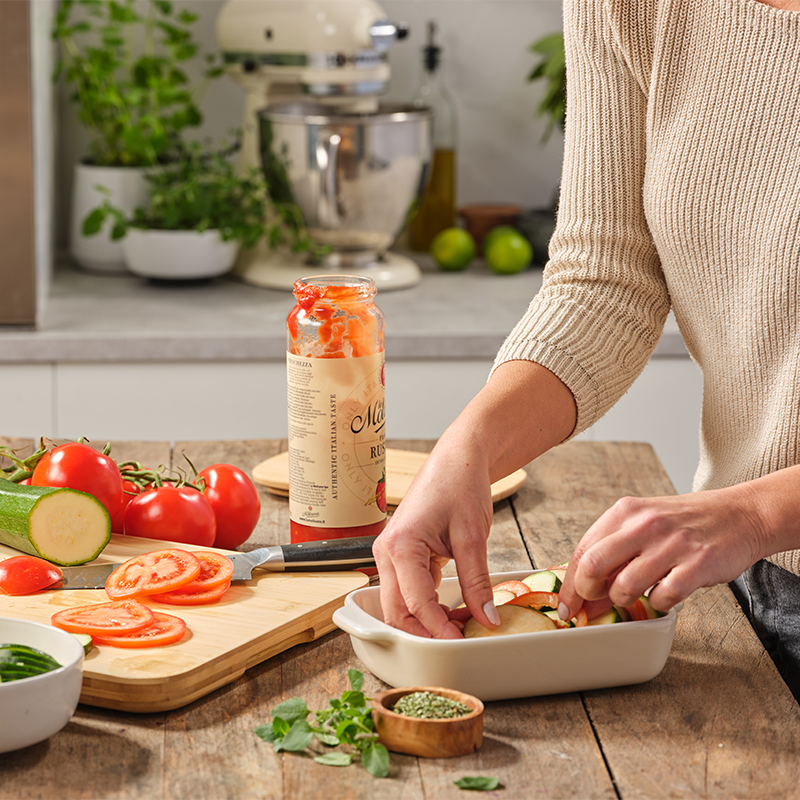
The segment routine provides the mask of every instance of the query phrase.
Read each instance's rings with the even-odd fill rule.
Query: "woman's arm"
[[[655,609],[666,612],[698,588],[731,581],[759,560],[783,551],[800,548],[800,466],[794,466],[751,481],[726,488],[660,498],[623,498],[597,520],[586,533],[572,557],[560,594],[560,617],[572,617],[585,601],[608,597],[614,604],[629,605],[651,586],[650,600]]]
[[[491,483],[523,466],[571,434],[576,420],[575,404],[569,389],[548,370],[532,362],[512,361],[499,366],[485,386],[444,433],[373,549],[381,577],[381,602],[386,622],[412,633],[439,638],[453,638],[462,636],[436,598],[442,567],[451,557],[455,560],[467,609],[486,626],[499,622],[494,608],[487,564],[487,543],[492,517]]]

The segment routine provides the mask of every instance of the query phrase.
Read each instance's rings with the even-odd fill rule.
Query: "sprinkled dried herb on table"
[[[397,701],[391,710],[398,714],[410,717],[425,719],[451,719],[467,715],[473,711],[469,706],[446,697],[427,691],[420,691],[405,695]]]

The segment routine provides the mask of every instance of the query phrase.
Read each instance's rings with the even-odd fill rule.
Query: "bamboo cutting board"
[[[145,601],[151,608],[183,618],[191,632],[178,643],[162,647],[128,649],[103,646],[93,648],[85,660],[81,703],[112,709],[145,713],[179,708],[239,678],[245,670],[297,644],[313,640],[334,629],[332,612],[343,605],[346,594],[369,583],[368,577],[360,572],[271,573],[261,570],[249,581],[234,583],[220,602],[202,607],[174,606]],[[0,595],[0,615],[49,624],[52,614],[66,607],[110,601],[104,590],[56,590],[19,597]],[[140,538],[115,535],[96,563],[122,561],[137,554],[172,546],[193,551],[201,548]],[[20,553],[0,544],[0,560]]]
[[[429,454],[414,451],[386,448],[386,483],[387,505],[395,508],[406,494],[416,474],[427,458]],[[270,492],[279,496],[288,497],[289,491],[288,464],[288,452],[285,451],[258,464],[252,471],[252,480],[262,485]],[[527,477],[526,472],[521,469],[492,484],[492,499],[495,503],[512,495],[523,485]]]

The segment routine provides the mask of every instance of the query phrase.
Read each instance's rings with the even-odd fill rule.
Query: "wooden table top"
[[[321,766],[302,754],[277,754],[252,731],[269,720],[269,710],[289,697],[303,697],[310,708],[321,708],[347,688],[348,667],[365,671],[365,691],[372,695],[388,687],[365,670],[352,651],[349,636],[339,631],[289,650],[250,670],[236,681],[183,708],[171,712],[137,715],[80,705],[67,727],[47,741],[0,757],[0,800],[43,798],[103,800],[316,800],[461,799],[465,794],[452,783],[464,776],[494,776],[502,785],[490,796],[518,800],[696,798],[800,798],[800,711],[726,586],[696,591],[681,611],[672,651],[662,674],[646,684],[573,694],[486,703],[483,747],[473,755],[451,759],[423,759],[392,754],[390,777],[376,780],[358,765],[342,768]],[[620,496],[673,493],[672,486],[650,446],[636,443],[570,442],[528,465],[529,480],[513,497],[496,504],[489,557],[491,571],[519,570],[567,560],[585,528]],[[223,461],[248,469],[285,448],[285,440],[239,442],[114,443],[112,456],[151,464],[181,464],[184,451],[197,468]],[[262,491],[263,511],[259,527],[244,549],[286,541],[289,503]],[[392,447],[429,451],[431,442],[391,442]]]

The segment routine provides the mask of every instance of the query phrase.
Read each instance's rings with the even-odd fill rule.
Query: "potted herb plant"
[[[536,109],[536,115],[545,119],[547,123],[543,137],[543,142],[547,141],[555,129],[564,130],[566,114],[566,70],[563,33],[559,31],[545,36],[534,42],[529,49],[540,58],[528,76],[529,82],[537,82],[544,85],[543,94]],[[557,197],[557,190],[550,207],[529,209],[521,213],[516,224],[531,243],[534,253],[534,263],[545,264],[548,257],[548,246],[555,226]]]
[[[71,217],[71,255],[80,266],[98,271],[122,271],[124,267],[120,243],[113,240],[108,229],[90,240],[81,231],[86,214],[104,200],[97,187],[103,186],[116,207],[129,211],[146,196],[144,172],[174,158],[185,130],[201,124],[200,95],[209,81],[222,73],[212,56],[207,56],[202,82],[192,89],[183,67],[198,56],[198,48],[193,39],[192,26],[198,15],[175,9],[169,0],[149,0],[144,14],[135,0],[60,0],[51,36],[61,45],[55,77],[70,85],[79,120],[93,136],[86,157],[75,168]]]
[[[145,175],[146,200],[128,213],[114,205],[109,197],[88,215],[83,224],[83,234],[92,237],[108,226],[112,241],[121,242],[126,268],[135,274],[152,279],[173,280],[200,279],[222,275],[232,268],[240,247],[253,247],[263,239],[271,246],[289,244],[295,251],[312,250],[313,246],[303,227],[299,213],[289,206],[277,206],[269,200],[263,173],[255,167],[242,174],[231,159],[233,149],[207,152],[197,141],[185,144],[174,160]]]

